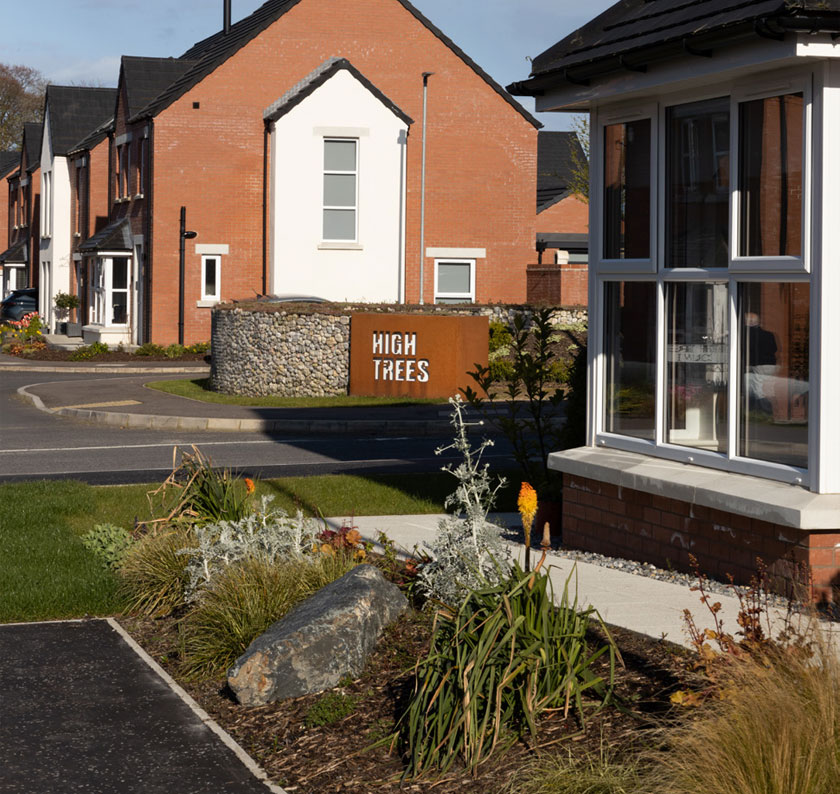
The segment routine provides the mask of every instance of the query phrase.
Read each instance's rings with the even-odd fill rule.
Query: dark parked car
[[[38,292],[37,288],[25,288],[23,289],[13,290],[0,304],[0,321],[20,321],[22,317],[31,312],[37,312],[38,308]]]

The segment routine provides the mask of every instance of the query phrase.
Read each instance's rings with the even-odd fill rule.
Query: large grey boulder
[[[385,627],[396,619],[407,607],[407,601],[397,586],[387,581],[378,569],[370,565],[360,565],[308,598],[254,641],[228,672],[228,684],[242,705],[255,706],[325,690],[335,686],[345,675],[358,676]]]

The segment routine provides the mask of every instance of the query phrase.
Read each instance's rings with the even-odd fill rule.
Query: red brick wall
[[[586,307],[588,303],[588,266],[584,264],[568,264],[564,265],[545,264],[541,265],[527,265],[527,303],[571,307]]]
[[[567,233],[588,234],[589,205],[575,195],[570,195],[548,208],[537,214],[536,228],[538,233],[547,233],[562,234]]]
[[[209,339],[210,311],[194,306],[200,295],[200,257],[194,253],[194,243],[229,243],[231,253],[222,260],[222,299],[249,297],[262,289],[263,110],[332,55],[346,58],[415,121],[410,130],[407,157],[406,301],[418,299],[422,96],[422,72],[430,71],[428,102],[425,247],[486,247],[488,257],[477,264],[477,301],[524,302],[526,295],[525,267],[535,254],[536,129],[395,0],[307,0],[297,5],[154,120],[154,199],[152,340],[165,344],[177,338],[178,215],[181,204],[187,207],[187,226],[200,234],[187,248],[185,340]],[[425,299],[433,300],[433,259],[425,260]]]
[[[761,558],[772,577],[788,579],[795,574],[793,562],[809,564],[817,597],[837,601],[840,584],[840,528],[832,531],[801,531],[792,528],[571,475],[563,475],[563,544],[569,547],[646,562],[690,572],[689,553],[697,558],[701,571],[724,582],[730,574],[737,583],[748,583],[757,570],[756,559]]]

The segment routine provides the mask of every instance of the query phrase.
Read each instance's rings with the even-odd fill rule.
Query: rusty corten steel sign
[[[411,396],[425,398],[446,398],[459,393],[459,389],[477,385],[467,373],[475,369],[475,364],[488,365],[488,317],[462,316],[440,316],[401,314],[354,314],[351,319],[350,338],[350,395],[367,395]]]

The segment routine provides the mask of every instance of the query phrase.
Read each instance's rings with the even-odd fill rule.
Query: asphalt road
[[[96,484],[116,484],[160,481],[172,469],[173,449],[188,449],[194,444],[218,466],[233,468],[245,475],[262,477],[301,476],[364,470],[368,472],[425,472],[438,470],[451,455],[435,456],[434,449],[451,442],[449,438],[355,438],[347,436],[277,437],[262,433],[230,433],[203,431],[156,431],[107,427],[46,414],[19,398],[17,388],[42,381],[89,381],[92,396],[96,395],[96,379],[77,374],[18,372],[0,372],[0,481],[73,478]],[[486,452],[485,458],[493,467],[508,468],[513,465],[507,444],[499,439],[496,446]]]

